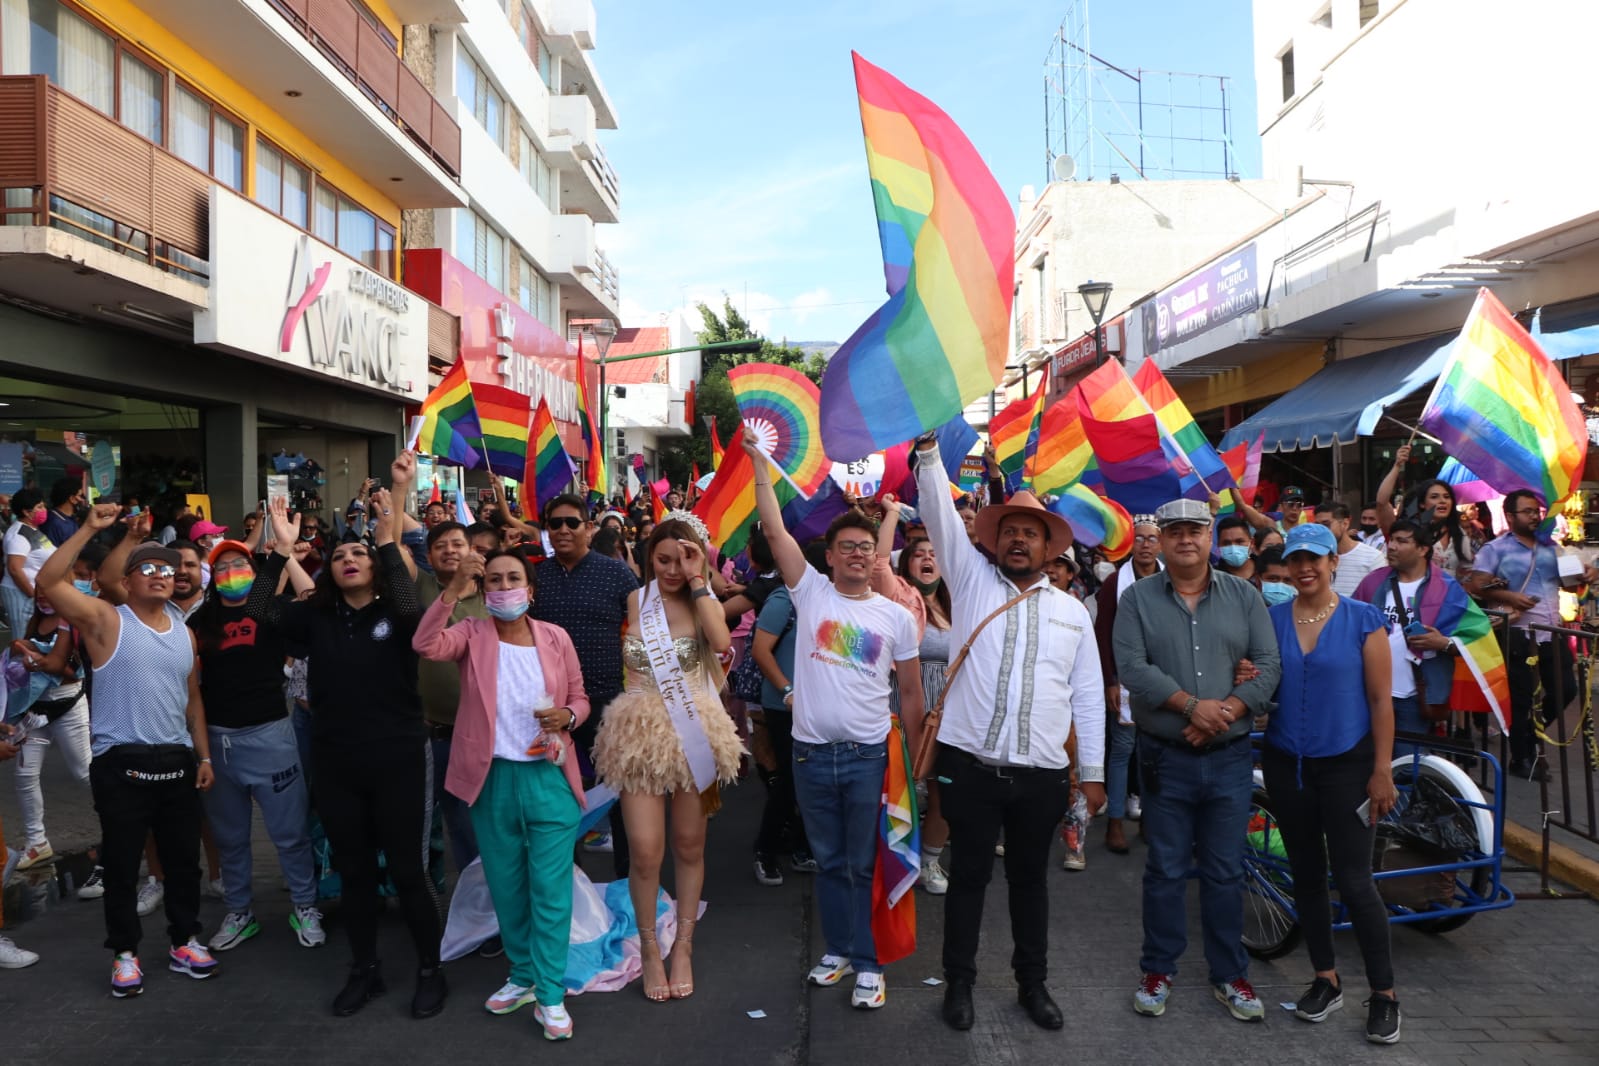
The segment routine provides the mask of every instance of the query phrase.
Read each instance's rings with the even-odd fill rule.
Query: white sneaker
[[[852,1008],[866,1010],[874,1010],[883,1007],[886,1002],[886,981],[881,973],[862,973],[857,975],[851,1001]]]
[[[219,878],[202,882],[202,897],[221,900],[225,898],[225,887],[223,879]]]
[[[497,1015],[506,1015],[514,1012],[520,1008],[536,1001],[536,996],[531,988],[507,981],[500,989],[486,1000],[484,1006],[489,1013]]]
[[[836,985],[844,978],[853,974],[853,967],[847,959],[837,955],[825,954],[807,976],[807,982],[822,987],[830,987]]]
[[[0,935],[0,968],[7,969],[21,969],[36,964],[41,957],[36,953],[18,947],[8,938]]]
[[[315,948],[324,944],[327,938],[322,923],[322,914],[315,905],[296,905],[289,921],[297,936],[299,942],[303,947]]]
[[[938,859],[936,857],[924,859],[919,877],[919,882],[930,895],[942,895],[948,892],[949,882],[947,874],[942,867]]]
[[[214,951],[224,951],[233,949],[260,932],[260,924],[250,910],[243,912],[229,912],[224,918],[217,932],[209,941],[209,948]]]
[[[572,1020],[563,1003],[551,1006],[540,1004],[535,1007],[535,1020],[541,1024],[545,1039],[552,1041],[571,1039],[573,1030]]]
[[[161,905],[164,899],[164,885],[152,875],[148,877],[145,883],[139,887],[137,898],[137,912],[140,917],[147,916],[155,912]]]
[[[1141,801],[1137,795],[1128,795],[1125,807],[1125,817],[1129,820],[1139,820],[1141,817]]]

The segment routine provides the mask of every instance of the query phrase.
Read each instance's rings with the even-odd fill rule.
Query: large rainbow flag
[[[1162,504],[1184,495],[1181,476],[1187,466],[1164,439],[1154,414],[1117,360],[1108,360],[1072,389],[1084,430],[1104,481],[1104,493],[1132,513],[1151,513]]]
[[[425,399],[421,407],[422,424],[415,446],[420,452],[471,468],[480,466],[483,458],[475,444],[482,434],[464,362],[457,360]]]
[[[534,412],[530,434],[531,442],[527,457],[526,471],[523,476],[523,485],[533,485],[537,504],[540,514],[551,499],[569,490],[577,468],[563,446],[545,399],[541,397]]]
[[[587,451],[587,485],[590,502],[600,502],[608,499],[608,465],[596,413],[592,405],[587,383],[587,367],[583,352],[582,335],[580,332],[577,345],[576,384],[578,413],[582,435]]]
[[[871,931],[878,963],[885,965],[909,956],[916,948],[915,885],[921,869],[920,829],[914,784],[910,772],[910,756],[900,719],[895,715],[891,717],[887,739],[888,757],[884,780],[872,893]]]
[[[1447,452],[1500,494],[1520,488],[1536,491],[1551,508],[1568,496],[1580,480],[1587,454],[1588,436],[1585,421],[1561,375],[1538,345],[1489,290],[1482,288],[1452,349],[1449,360],[1421,414],[1420,427],[1440,440]]]
[[[528,395],[500,385],[472,383],[471,387],[482,433],[475,442],[482,450],[491,471],[503,477],[520,480],[524,475],[529,444],[530,401]]]
[[[1048,499],[1045,507],[1066,519],[1071,526],[1076,540],[1089,547],[1100,546],[1109,561],[1115,562],[1126,556],[1133,545],[1133,522],[1126,509],[1114,500],[1099,495],[1082,483],[1074,483]]]
[[[1192,417],[1189,410],[1152,359],[1145,359],[1132,379],[1132,384],[1143,396],[1166,440],[1188,464],[1189,472],[1180,478],[1185,495],[1195,495],[1194,488],[1199,488],[1207,498],[1210,493],[1220,494],[1234,486],[1234,480],[1227,465]]]
[[[831,468],[823,449],[820,430],[820,393],[816,385],[803,373],[792,368],[770,363],[747,363],[730,368],[727,377],[744,424],[757,435],[762,448],[789,482],[805,497],[811,497],[830,476]]]
[[[1010,343],[1013,287],[1015,220],[1010,200],[961,130],[940,108],[856,54],[852,56],[889,299],[832,356],[821,385],[823,441],[827,455],[841,461],[855,460],[949,422],[972,400],[991,390],[1002,375]]]
[[[1450,486],[1457,504],[1467,504],[1487,501],[1504,494],[1495,490],[1451,455],[1446,460],[1436,477]]]
[[[1023,397],[1009,404],[994,416],[989,425],[989,437],[995,451],[995,456],[1003,475],[1007,492],[1013,492],[1020,488],[1028,458],[1033,454],[1040,441],[1040,425],[1045,391],[1040,389],[1031,397]]]
[[[1024,473],[1031,490],[1040,497],[1065,491],[1067,486],[1083,481],[1093,487],[1102,483],[1096,460],[1084,429],[1078,406],[1072,397],[1068,396],[1048,408],[1041,418],[1036,448],[1026,461]]]

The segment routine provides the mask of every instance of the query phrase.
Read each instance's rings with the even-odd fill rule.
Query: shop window
[[[260,204],[300,228],[306,228],[309,190],[309,172],[278,149],[257,135],[255,155],[255,179],[254,198]]]

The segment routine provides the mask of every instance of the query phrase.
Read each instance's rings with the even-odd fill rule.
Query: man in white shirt
[[[918,633],[910,611],[872,590],[870,580],[876,553],[876,526],[853,509],[833,521],[826,534],[832,582],[808,564],[798,543],[786,530],[770,478],[771,467],[746,430],[742,442],[754,465],[757,503],[766,540],[796,609],[794,672],[782,696],[792,705],[793,769],[796,798],[817,867],[817,902],[827,951],[807,978],[813,985],[833,986],[852,973],[857,977],[851,1003],[858,1009],[879,1009],[886,1002],[886,988],[871,928],[879,821],[890,752],[890,675],[897,679],[902,721],[912,749],[917,744],[923,712]]]
[[[1018,1000],[1037,1025],[1060,1029],[1064,1018],[1047,990],[1048,876],[1050,850],[1070,795],[1067,742],[1076,727],[1079,779],[1091,812],[1104,805],[1105,694],[1098,652],[1088,611],[1080,601],[1054,587],[1043,573],[1045,562],[1073,543],[1069,525],[1026,492],[977,512],[975,540],[997,560],[990,563],[970,541],[951,500],[934,435],[917,439],[917,477],[923,515],[952,599],[952,647],[972,646],[966,661],[951,681],[942,714],[936,772],[953,845],[945,907],[943,966],[947,984],[942,1017],[953,1029],[970,1029],[974,1021],[972,992],[985,889],[992,873],[995,845],[1003,829]],[[978,626],[999,608],[1007,608],[978,632]]]
[[[1387,564],[1385,553],[1351,536],[1352,512],[1346,504],[1334,503],[1317,510],[1316,521],[1328,528],[1337,541],[1339,554],[1331,584],[1334,591],[1341,596],[1351,597],[1365,576],[1379,567]]]

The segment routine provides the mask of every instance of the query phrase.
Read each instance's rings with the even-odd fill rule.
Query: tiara
[[[687,510],[671,510],[662,515],[661,522],[678,521],[688,525],[697,533],[702,543],[707,545],[711,543],[710,533],[707,527],[700,517]]]
[[[1131,522],[1133,526],[1148,524],[1153,525],[1158,524],[1155,515],[1151,514],[1140,514],[1131,516]]]

